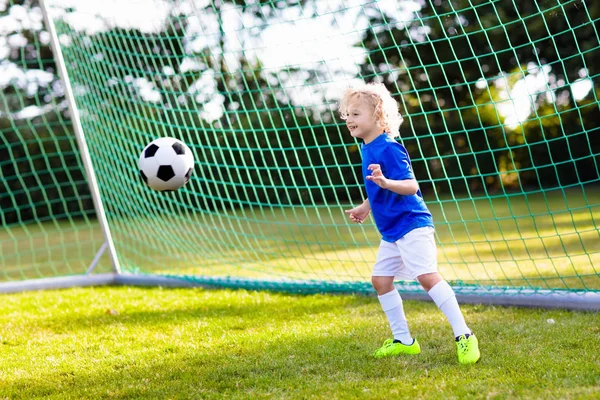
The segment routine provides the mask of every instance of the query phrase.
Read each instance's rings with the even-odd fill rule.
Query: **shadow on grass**
[[[420,356],[380,360],[375,360],[368,356],[372,349],[364,342],[351,335],[325,335],[310,337],[275,337],[265,345],[245,345],[235,344],[218,348],[200,349],[157,346],[146,350],[146,354],[124,358],[115,357],[101,370],[77,370],[62,368],[36,378],[16,380],[13,387],[24,398],[47,397],[62,398],[67,392],[71,398],[363,398],[383,398],[387,395],[401,395],[407,398],[428,398],[455,397],[482,398],[488,393],[511,395],[534,394],[544,398],[544,393],[579,393],[587,388],[591,390],[599,383],[592,361],[577,357],[572,358],[559,353],[548,359],[548,353],[561,347],[560,339],[556,338],[550,343],[547,351],[515,351],[509,357],[491,354],[484,345],[484,358],[478,366],[458,366],[452,347],[440,344],[437,340],[423,342],[429,345]],[[530,344],[524,349],[533,350],[535,345],[530,335],[523,335],[519,338]],[[501,341],[506,346],[511,341]],[[553,392],[543,392],[551,387]]]
[[[93,348],[72,354],[64,350],[52,356],[64,361],[35,376],[25,374],[11,379],[12,398],[387,398],[391,395],[422,398],[463,397],[480,398],[489,393],[506,396],[555,397],[561,394],[584,394],[600,386],[598,362],[594,356],[598,350],[600,314],[549,310],[519,309],[484,306],[463,306],[465,317],[480,339],[483,357],[478,366],[457,366],[452,333],[442,313],[431,303],[405,301],[405,308],[412,332],[419,337],[423,350],[420,356],[377,360],[369,356],[390,331],[376,299],[351,296],[297,296],[239,291],[186,291],[198,297],[196,303],[172,304],[175,293],[135,289],[128,300],[132,310],[116,315],[63,315],[50,318],[53,327],[65,325],[75,343],[96,331],[113,333],[112,341],[104,343],[103,349]],[[145,298],[150,310],[139,310]],[[94,295],[88,301],[93,304],[99,299]],[[195,324],[208,319],[208,326]],[[119,327],[126,331],[113,331]]]

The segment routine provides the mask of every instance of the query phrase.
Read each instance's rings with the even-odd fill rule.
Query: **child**
[[[386,340],[374,354],[376,358],[407,354],[420,354],[420,345],[410,334],[400,295],[394,284],[394,278],[417,280],[445,315],[453,329],[458,351],[458,361],[463,364],[476,363],[480,357],[477,339],[466,324],[452,288],[437,272],[436,248],[432,216],[425,204],[413,173],[409,156],[405,147],[396,141],[402,119],[398,111],[398,105],[384,85],[372,83],[346,90],[339,104],[339,112],[352,136],[363,141],[361,148],[363,160],[362,168],[367,198],[361,205],[346,211],[353,222],[362,223],[371,211],[382,238],[372,276],[372,283],[392,330],[393,338]]]

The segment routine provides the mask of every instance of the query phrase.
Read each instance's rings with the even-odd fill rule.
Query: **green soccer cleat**
[[[464,364],[473,364],[477,362],[480,358],[480,353],[478,345],[478,340],[474,334],[465,334],[467,335],[462,335],[456,338],[457,351],[458,355],[458,359],[459,363]]]
[[[377,350],[373,355],[376,358],[381,358],[385,357],[396,356],[400,354],[407,354],[414,355],[420,353],[420,346],[418,342],[415,337],[412,344],[406,345],[398,341],[394,341],[394,339],[388,339],[383,343],[382,347]]]

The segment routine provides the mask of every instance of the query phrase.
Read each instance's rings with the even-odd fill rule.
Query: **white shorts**
[[[437,272],[437,249],[434,234],[434,228],[430,227],[422,227],[413,230],[394,243],[387,242],[382,240],[379,249],[376,262],[373,269],[372,276],[393,276],[397,279],[406,280],[415,280],[418,276],[429,273]]]

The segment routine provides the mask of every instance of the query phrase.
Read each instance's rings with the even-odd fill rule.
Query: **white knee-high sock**
[[[404,311],[401,297],[397,289],[395,289],[390,292],[384,294],[378,297],[382,308],[386,315],[390,325],[394,339],[399,340],[404,344],[409,345],[414,341],[410,334]]]
[[[457,337],[464,334],[471,333],[471,331],[466,324],[453,290],[446,281],[442,280],[429,290],[428,294],[439,308],[445,315],[451,325],[454,332],[454,336]]]

